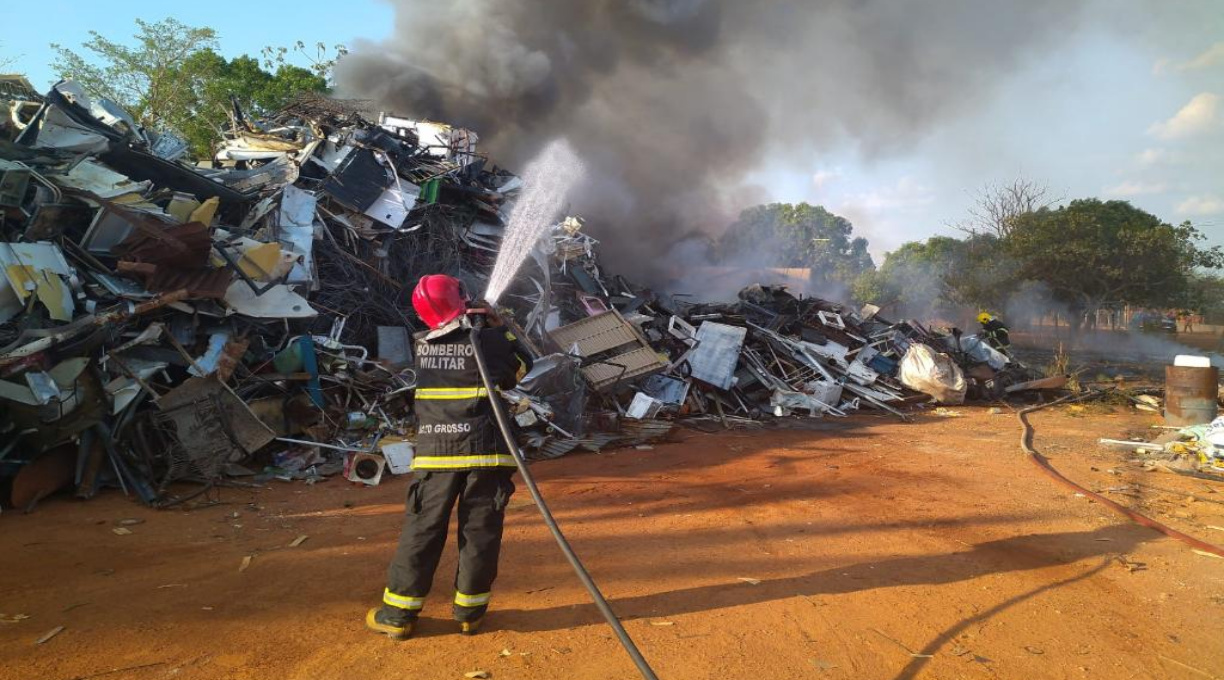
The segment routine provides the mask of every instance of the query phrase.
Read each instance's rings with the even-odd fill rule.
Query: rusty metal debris
[[[218,486],[343,477],[366,484],[410,470],[413,434],[411,332],[424,328],[409,311],[412,284],[425,273],[448,273],[483,291],[523,180],[489,162],[474,131],[387,114],[366,117],[363,103],[304,97],[268,119],[253,120],[235,105],[230,129],[210,160],[190,165],[181,139],[144,129],[116,106],[65,80],[40,97],[26,83],[0,82],[0,231],[0,442],[0,474],[15,491],[0,501],[27,509],[56,488],[71,485],[82,498],[111,486],[159,508],[184,502]],[[551,228],[502,300],[511,326],[540,359],[518,389],[507,392],[525,441],[536,458],[657,441],[681,421],[726,428],[789,415],[842,416],[864,407],[906,416],[905,405],[926,399],[897,377],[908,351],[950,356],[972,396],[998,396],[1035,378],[972,337],[938,335],[914,322],[892,323],[874,313],[765,286],[750,286],[732,303],[698,303],[663,295],[607,272],[581,219],[570,216]]]

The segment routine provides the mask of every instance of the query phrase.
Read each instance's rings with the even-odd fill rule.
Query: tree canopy
[[[866,272],[855,281],[853,292],[855,299],[872,302],[885,308],[893,308],[911,316],[926,316],[944,305],[947,297],[946,273],[952,271],[958,261],[962,259],[963,241],[948,237],[933,237],[923,242],[908,242],[895,251],[888,253],[878,269]]]
[[[1195,314],[1200,314],[1206,319],[1207,323],[1217,324],[1224,320],[1224,279],[1218,276],[1197,272],[1190,279],[1184,305],[1185,310]]]
[[[1218,247],[1200,248],[1198,243],[1205,237],[1187,221],[1175,227],[1125,201],[1103,201],[1096,199],[1079,199],[1056,209],[1045,208],[1018,216],[1005,242],[1007,250],[1017,263],[1017,276],[1023,280],[1039,281],[1047,285],[1056,298],[1076,313],[1095,310],[1105,303],[1123,303],[1140,306],[1174,306],[1186,298],[1195,268],[1217,268],[1224,264],[1224,255]]]
[[[1190,310],[1206,314],[1224,313],[1224,281],[1204,271],[1224,266],[1224,254],[1219,247],[1202,247],[1203,235],[1188,221],[1175,226],[1124,201],[1104,201],[1093,198],[1078,199],[1059,207],[1043,205],[1045,190],[1032,182],[1018,181],[993,195],[991,212],[979,205],[971,210],[977,229],[963,229],[965,238],[933,237],[923,242],[912,242],[887,255],[879,270],[864,272],[854,284],[854,298],[861,302],[872,302],[906,315],[926,316],[945,311],[1012,311],[1020,316],[1039,315],[1054,307],[1068,313],[1074,326],[1105,304]]]
[[[327,85],[326,79],[306,68],[281,63],[273,73],[264,70],[257,59],[245,55],[227,60],[209,49],[193,55],[183,66],[183,74],[195,80],[194,98],[171,122],[171,128],[186,138],[196,155],[206,155],[228,120],[231,96],[236,97],[252,117],[257,117],[275,112],[301,93],[310,92],[326,92]]]
[[[175,132],[187,139],[195,156],[207,157],[227,121],[230,95],[234,96],[256,116],[275,111],[303,92],[326,92],[330,70],[336,59],[322,59],[324,47],[319,45],[320,59],[311,58],[300,41],[293,49],[310,59],[308,68],[287,63],[288,48],[264,48],[264,61],[245,55],[228,60],[218,53],[218,37],[214,29],[190,27],[170,17],[157,23],[136,19],[137,31],[132,45],[119,43],[92,30],[83,54],[56,44],[51,45],[58,55],[53,65],[59,75],[79,81],[87,90],[124,106],[144,127]],[[337,56],[344,53],[343,47],[336,46]]]
[[[60,76],[76,80],[89,91],[120,104],[142,125],[152,128],[167,127],[169,121],[188,109],[193,96],[193,79],[184,70],[184,65],[196,54],[217,49],[217,33],[212,28],[192,28],[170,17],[157,23],[136,19],[135,45],[131,46],[112,40],[95,31],[89,31],[91,39],[82,45],[92,55],[86,56],[57,44],[51,44],[58,56],[52,65]]]
[[[774,203],[752,207],[741,212],[737,220],[731,224],[717,244],[716,255],[723,262],[750,262],[762,266],[793,268],[811,268],[813,285],[818,290],[836,286],[848,287],[861,273],[875,269],[868,251],[866,239],[853,236],[853,225],[845,218],[834,214],[822,207],[805,203],[795,204]]]
[[[871,302],[907,316],[924,317],[960,308],[989,309],[1000,308],[1013,282],[1011,270],[999,239],[984,234],[961,239],[938,235],[921,242],[909,242],[887,255],[878,270],[865,273],[856,280],[853,290],[855,300]]]

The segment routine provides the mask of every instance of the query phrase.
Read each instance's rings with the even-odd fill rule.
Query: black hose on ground
[[[479,316],[473,316],[473,327],[471,337],[474,354],[482,380],[489,394],[489,399],[499,428],[528,490],[541,514],[546,525],[602,615],[611,627],[622,645],[645,680],[657,680],[657,677],[613,611],[596,584],[566,539],[543,498],[528,468],[525,458],[514,437],[510,422],[503,405],[496,394],[496,386],[490,378],[479,336],[483,323]]]
[[[1141,525],[1183,542],[1195,549],[1224,558],[1224,548],[1210,544],[1190,536],[1123,506],[1070,480],[1054,469],[1046,458],[1032,447],[1032,443],[1035,431],[1026,416],[1037,411],[1073,400],[1077,401],[1097,396],[1102,392],[1094,392],[1083,396],[1070,395],[1054,401],[1022,409],[1017,414],[1023,428],[1021,439],[1021,448],[1027,454],[1027,458],[1056,482],[1088,497]]]

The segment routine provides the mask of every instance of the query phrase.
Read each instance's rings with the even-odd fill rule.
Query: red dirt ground
[[[914,425],[866,415],[802,430],[684,433],[680,442],[598,455],[576,455],[534,466],[544,492],[572,542],[662,679],[1205,678],[1224,676],[1224,563],[1120,518],[1052,484],[1022,457],[1015,418],[966,407],[959,418],[923,416]],[[221,505],[188,511],[147,511],[113,492],[89,502],[51,498],[29,516],[6,513],[1,520],[0,613],[30,617],[0,626],[0,677],[27,680],[112,679],[456,679],[480,669],[497,679],[635,678],[634,670],[565,563],[523,490],[512,500],[502,566],[486,633],[470,639],[455,634],[447,603],[454,564],[453,543],[445,557],[418,637],[400,644],[363,630],[363,611],[378,600],[385,568],[398,533],[406,480],[396,478],[376,488],[357,488],[337,480],[314,486],[279,483],[266,492],[224,491]],[[1037,443],[1066,474],[1096,491],[1141,483],[1138,493],[1110,495],[1199,538],[1224,543],[1224,486],[1141,469],[1094,441],[1147,428],[1150,417],[1053,410],[1036,415]],[[123,536],[111,531],[125,517],[145,520]],[[61,624],[64,630],[41,646],[34,641]]]

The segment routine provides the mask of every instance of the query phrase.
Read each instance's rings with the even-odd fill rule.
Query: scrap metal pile
[[[122,109],[64,80],[44,96],[6,80],[0,98],[8,113],[0,127],[0,501],[24,509],[67,484],[85,499],[112,485],[153,506],[170,506],[221,485],[261,484],[273,478],[317,480],[337,474],[369,484],[410,468],[413,428],[411,331],[424,328],[409,311],[411,287],[425,273],[451,273],[482,291],[522,182],[477,152],[478,135],[456,127],[389,116],[364,117],[361,103],[303,98],[272,117],[254,121],[235,103],[230,128],[210,161],[189,165],[183,140],[144,129]],[[542,241],[504,301],[511,324],[541,358],[519,388],[509,392],[525,441],[537,457],[648,441],[665,435],[681,417],[727,425],[794,413],[841,416],[860,407],[882,409],[904,418],[903,404],[928,398],[906,387],[907,360],[925,392],[953,402],[975,389],[987,397],[1028,376],[975,338],[940,338],[915,323],[892,323],[818,299],[796,299],[779,288],[753,286],[732,304],[694,304],[658,294],[601,271],[594,241],[576,218],[566,218]],[[910,359],[916,347],[938,347],[945,351]]]
[[[954,330],[949,334],[935,333],[915,321],[895,323],[881,318],[873,305],[859,310],[816,298],[797,298],[781,286],[753,285],[741,291],[734,303],[694,303],[636,286],[622,277],[604,275],[597,258],[597,241],[581,233],[581,221],[568,217],[537,250],[537,267],[524,273],[512,296],[525,319],[523,329],[551,353],[525,382],[521,422],[530,434],[529,441],[546,456],[559,455],[580,446],[594,450],[612,443],[639,442],[642,424],[681,420],[724,428],[772,417],[843,415],[861,409],[877,409],[907,420],[906,406],[931,401],[953,405],[968,399],[993,400],[1018,391],[1061,388],[1066,377],[1043,378],[977,337]],[[534,380],[551,377],[537,388]]]

